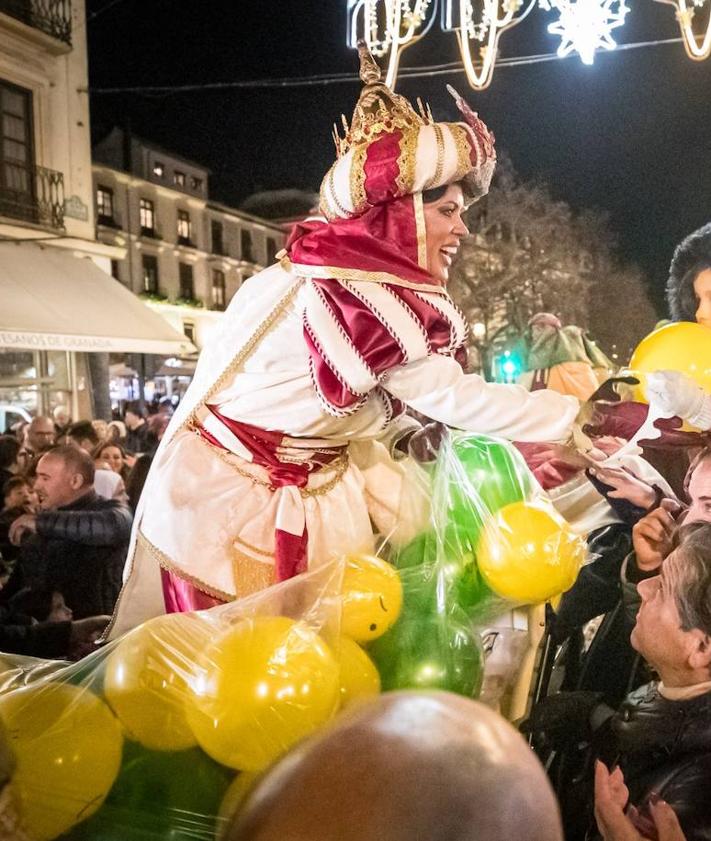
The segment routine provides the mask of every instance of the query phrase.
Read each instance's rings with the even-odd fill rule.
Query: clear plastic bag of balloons
[[[383,689],[438,688],[477,698],[483,684],[484,658],[481,636],[493,620],[518,606],[543,603],[572,587],[585,556],[585,542],[574,534],[540,489],[517,449],[508,442],[481,435],[453,433],[443,439],[435,462],[424,467],[414,465],[411,484],[430,499],[429,516],[418,527],[409,523],[389,537],[389,559],[399,571],[403,589],[403,608],[393,628],[367,648],[380,672]],[[511,629],[510,634],[520,650],[522,632]],[[422,508],[408,503],[410,511]],[[498,671],[511,673],[510,665]]]
[[[27,658],[8,658],[0,662],[0,720],[0,760],[4,750],[10,758],[0,801],[0,840],[4,825],[13,827],[8,838],[36,841],[141,841],[215,839],[256,775],[298,741],[325,725],[341,708],[380,691],[379,673],[354,639],[369,640],[387,628],[387,615],[397,615],[402,597],[397,571],[382,560],[354,557],[347,565],[342,558],[249,598],[202,612],[157,616],[75,664],[48,663]]]
[[[0,800],[0,841],[5,826],[16,841],[190,841],[216,839],[257,775],[300,740],[322,728],[345,707],[384,690],[403,688],[441,688],[474,698],[480,692],[485,664],[480,630],[513,605],[544,601],[573,585],[585,548],[543,497],[517,451],[507,443],[485,437],[455,434],[444,442],[434,463],[425,468],[413,465],[408,490],[420,492],[418,505],[411,494],[401,513],[402,527],[384,543],[379,557],[357,555],[327,560],[308,572],[251,597],[203,612],[160,615],[73,665],[0,657],[0,718],[6,730],[0,741],[0,774],[5,753],[9,757]]]

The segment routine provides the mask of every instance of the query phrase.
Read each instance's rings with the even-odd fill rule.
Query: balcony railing
[[[5,163],[5,174],[14,176],[10,179],[16,188],[5,186],[0,180],[0,215],[54,229],[64,229],[64,188],[63,173],[39,166],[26,168],[13,167],[13,172],[9,173],[10,165]]]
[[[71,32],[72,28],[71,15],[71,0],[0,0],[0,11],[71,46]]]

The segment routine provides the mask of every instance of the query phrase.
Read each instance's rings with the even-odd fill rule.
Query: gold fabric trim
[[[399,172],[396,178],[396,185],[400,193],[404,195],[411,193],[415,182],[416,161],[417,147],[419,135],[419,128],[404,131],[400,143],[400,154],[398,157],[398,162]]]
[[[331,197],[336,208],[343,217],[347,219],[352,217],[354,214],[346,209],[339,201],[335,184],[335,167],[332,167],[328,176],[328,184]]]
[[[326,174],[321,182],[319,194],[319,209],[324,216],[329,220],[334,217],[327,199],[327,188],[330,171]]]
[[[287,256],[281,260],[280,265],[284,270],[295,273],[304,278],[333,279],[357,282],[366,282],[385,283],[420,291],[425,291],[440,294],[446,294],[445,290],[441,285],[418,283],[404,280],[393,274],[386,272],[373,272],[355,269],[327,266],[311,266],[303,264],[293,264]]]
[[[437,148],[437,157],[435,171],[430,184],[434,186],[439,184],[441,180],[444,167],[445,149],[443,132],[441,127],[437,124],[433,124]]]
[[[236,355],[228,364],[208,390],[197,403],[186,419],[174,432],[172,439],[181,431],[194,426],[197,422],[196,412],[217,393],[221,390],[238,367],[245,361],[283,313],[296,296],[303,282],[303,278],[299,278],[282,297],[261,323]]]
[[[454,124],[449,126],[453,138],[455,142],[457,153],[457,168],[452,180],[454,182],[461,180],[465,175],[473,169],[470,157],[471,145],[470,138],[467,130],[461,126]]]
[[[367,146],[359,146],[354,151],[352,156],[350,172],[350,183],[351,203],[356,214],[363,212],[368,206],[367,198],[365,188],[365,163],[367,155]]]
[[[423,197],[421,192],[413,194],[413,201],[417,240],[418,258],[418,264],[422,269],[427,270],[426,226],[424,214]],[[441,287],[436,287],[441,294],[445,291]]]
[[[240,551],[237,547],[233,547],[233,571],[238,598],[243,598],[265,589],[276,583],[275,572],[275,565],[271,563],[265,563],[254,559]]]
[[[176,565],[170,557],[157,547],[139,530],[137,534],[137,543],[141,543],[148,552],[158,563],[162,568],[179,578],[186,581],[200,591],[209,596],[227,602],[235,600],[236,596],[211,586],[186,572]]]
[[[247,548],[247,549],[255,554],[271,559],[275,557],[274,553],[259,548],[251,544],[243,539],[239,537],[234,537],[233,541]]]
[[[241,467],[235,460],[248,464],[244,459],[213,444],[198,433],[197,429],[194,425],[193,430],[200,441],[205,445],[222,461],[239,475],[250,480],[254,484],[267,488],[270,492],[274,492],[278,489],[267,480],[263,479],[254,473]],[[312,488],[299,488],[300,495],[305,498],[324,495],[331,491],[341,480],[350,465],[350,456],[346,453],[341,457],[337,458],[326,467],[318,471],[318,475],[328,472],[334,472],[333,477],[322,485]]]

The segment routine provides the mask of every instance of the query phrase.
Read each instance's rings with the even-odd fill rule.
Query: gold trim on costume
[[[325,215],[328,219],[332,219],[334,215],[327,198],[328,173],[323,179],[320,186],[319,195],[319,209],[323,215]]]
[[[384,283],[420,291],[424,291],[441,294],[446,294],[446,290],[441,285],[419,283],[406,281],[393,274],[386,272],[374,272],[355,269],[326,266],[312,266],[304,264],[293,264],[287,256],[281,260],[280,265],[285,271],[297,273],[301,278],[333,279],[357,282],[367,282]]]
[[[197,421],[196,412],[201,408],[216,394],[223,388],[228,378],[232,376],[237,368],[245,361],[283,313],[295,297],[303,283],[303,278],[299,277],[282,297],[271,311],[258,326],[240,350],[227,365],[204,395],[198,400],[186,419],[178,427],[172,435],[171,440],[180,432],[193,426]]]
[[[329,171],[328,178],[328,183],[331,197],[336,208],[344,218],[351,218],[354,214],[346,209],[339,201],[335,184],[335,166]]]
[[[259,548],[253,545],[239,537],[233,537],[233,541],[245,547],[250,551],[256,554],[273,560],[275,556],[274,552],[270,552]]]
[[[275,574],[275,565],[257,560],[245,554],[233,545],[233,573],[235,581],[235,586],[239,599],[263,590],[276,583]]]
[[[470,157],[471,148],[470,135],[465,127],[455,124],[449,124],[449,128],[456,145],[457,155],[457,168],[452,180],[456,182],[460,180],[469,172],[473,169]]]
[[[418,258],[418,264],[422,269],[427,270],[426,230],[422,192],[413,194],[413,201],[417,240]],[[441,287],[436,287],[440,293],[444,291]]]
[[[246,464],[250,464],[237,455],[216,446],[199,434],[197,427],[193,426],[192,428],[199,440],[213,451],[216,456],[239,475],[250,480],[254,484],[264,487],[274,493],[277,489],[272,483],[241,467],[236,461]],[[320,470],[316,475],[333,472],[333,477],[322,485],[311,488],[299,488],[300,495],[305,498],[324,495],[332,490],[340,481],[350,465],[350,456],[346,453]]]
[[[445,151],[444,138],[442,128],[435,123],[433,127],[435,135],[437,148],[437,157],[435,171],[433,177],[430,182],[430,184],[439,186],[441,180],[444,167]]]
[[[179,578],[186,581],[200,591],[209,596],[227,602],[236,600],[236,596],[209,585],[179,568],[170,557],[157,547],[139,530],[137,534],[137,543],[141,543],[145,549],[149,552],[162,568]]]
[[[351,161],[349,180],[350,184],[351,202],[355,213],[361,213],[368,205],[365,187],[365,163],[367,155],[367,146],[362,145],[354,149]]]
[[[419,134],[419,128],[403,130],[402,137],[400,143],[400,153],[398,157],[398,161],[399,172],[396,178],[396,185],[400,193],[406,195],[412,191],[415,180],[417,149]]]

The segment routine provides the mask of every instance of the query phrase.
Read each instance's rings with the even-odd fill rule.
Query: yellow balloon
[[[21,818],[33,841],[48,841],[58,836],[99,809],[115,780],[120,767],[123,741],[120,725],[107,705],[90,691],[73,685],[50,683],[17,690],[0,697],[0,717],[6,725],[11,746],[15,753],[17,765],[11,784],[17,797]]]
[[[283,617],[259,617],[241,621],[208,646],[200,660],[204,673],[194,685],[187,718],[198,742],[206,753],[222,764],[241,770],[260,771],[292,745],[327,721],[337,709],[339,698],[339,672],[337,660],[323,639],[305,624]]]
[[[644,375],[655,371],[672,370],[686,374],[706,391],[711,393],[711,329],[702,325],[689,322],[680,322],[662,326],[642,340],[634,352],[629,365],[632,373],[640,375],[642,386],[639,397],[644,395]]]
[[[171,614],[150,620],[132,631],[120,640],[105,662],[104,696],[120,720],[130,738],[153,750],[178,751],[194,746],[196,741],[186,717],[185,704],[189,691],[188,686],[197,676],[197,660],[213,634],[213,625],[193,614]]]
[[[365,555],[354,555],[346,558],[346,565],[343,582],[341,629],[343,634],[359,642],[366,642],[382,636],[398,619],[402,606],[402,584],[397,570],[390,564],[376,557]]]
[[[340,648],[339,653],[341,708],[345,708],[363,699],[380,694],[381,684],[379,672],[366,652],[353,640],[345,636],[340,638]]]
[[[524,502],[511,503],[499,510],[487,523],[481,535],[477,549],[478,566],[486,583],[498,596],[518,603],[539,603],[569,589],[575,581],[585,555],[585,543],[572,532],[564,519],[548,504]]]

